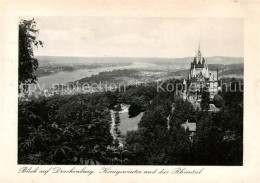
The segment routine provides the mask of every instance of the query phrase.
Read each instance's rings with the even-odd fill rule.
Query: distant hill
[[[132,61],[145,62],[149,62],[154,63],[159,65],[164,64],[173,64],[173,62],[180,64],[184,67],[188,67],[193,60],[193,57],[175,58],[158,58],[150,57],[152,58],[146,57],[140,57],[142,58],[134,57],[130,57],[132,58],[126,57],[72,57],[52,56],[36,56],[36,58],[38,58],[40,65],[42,64],[55,63],[82,63],[86,62],[93,63],[103,62],[105,63],[118,62],[122,62],[126,61],[127,62]],[[222,64],[226,65],[233,64],[242,63],[244,62],[244,58],[234,57],[215,56],[213,56],[215,57],[209,57],[205,58],[207,64]]]
[[[216,70],[218,67],[219,73],[219,77],[239,77],[239,78],[243,77],[244,73],[244,64],[242,63],[238,63],[234,64],[226,64],[228,65],[220,64],[208,64],[209,70]],[[182,70],[178,70],[173,73],[173,76],[176,76],[186,78],[189,71],[189,69],[180,69]]]
[[[212,57],[206,58],[207,61],[205,61],[209,64],[221,64],[228,65],[233,64],[244,63],[244,58],[236,57],[225,57],[219,56],[216,56]]]
[[[233,64],[242,63],[244,62],[244,58],[236,57],[229,57],[219,56],[215,56],[213,57],[209,57],[205,58],[207,64],[222,64],[226,65]],[[171,58],[163,59],[162,57],[161,61],[165,62],[166,61],[170,62],[169,61],[178,63],[189,64],[193,61],[194,57],[186,57],[182,58]],[[155,59],[151,58],[152,62],[153,61],[159,60],[156,58]]]

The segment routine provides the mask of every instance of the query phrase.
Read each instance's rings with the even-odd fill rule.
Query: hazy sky
[[[60,56],[109,57],[181,57],[194,56],[200,40],[202,53],[205,57],[212,56],[222,56],[243,57],[243,19],[217,18],[142,18],[117,17],[35,17],[37,22],[37,26],[40,30],[39,38],[44,42],[44,47],[35,50],[35,55]]]

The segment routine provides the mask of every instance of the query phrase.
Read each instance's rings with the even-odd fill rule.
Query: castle
[[[184,78],[183,84],[185,89],[184,90],[182,94],[183,94],[183,99],[188,100],[192,103],[194,104],[196,103],[200,103],[201,99],[202,91],[205,87],[209,92],[211,101],[213,99],[215,94],[217,94],[219,90],[218,83],[218,69],[214,71],[215,70],[209,70],[208,66],[207,66],[205,58],[203,57],[202,56],[200,49],[200,44],[196,55],[191,63],[191,66],[189,70],[188,75],[187,82]]]

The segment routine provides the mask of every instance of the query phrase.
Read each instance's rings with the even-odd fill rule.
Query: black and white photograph
[[[18,32],[18,114],[17,165],[144,165],[215,166],[243,166],[244,68],[244,19],[240,18],[181,17],[73,16],[19,16]]]

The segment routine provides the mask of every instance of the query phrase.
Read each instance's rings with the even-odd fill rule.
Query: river
[[[42,88],[52,88],[53,84],[65,84],[69,82],[75,81],[86,77],[90,77],[93,75],[98,75],[100,72],[109,71],[120,69],[131,69],[146,68],[150,68],[156,66],[155,64],[142,62],[132,62],[132,64],[130,65],[125,66],[107,67],[91,69],[86,69],[70,71],[63,71],[53,74],[45,76],[39,77],[37,83],[37,85],[41,87]]]

